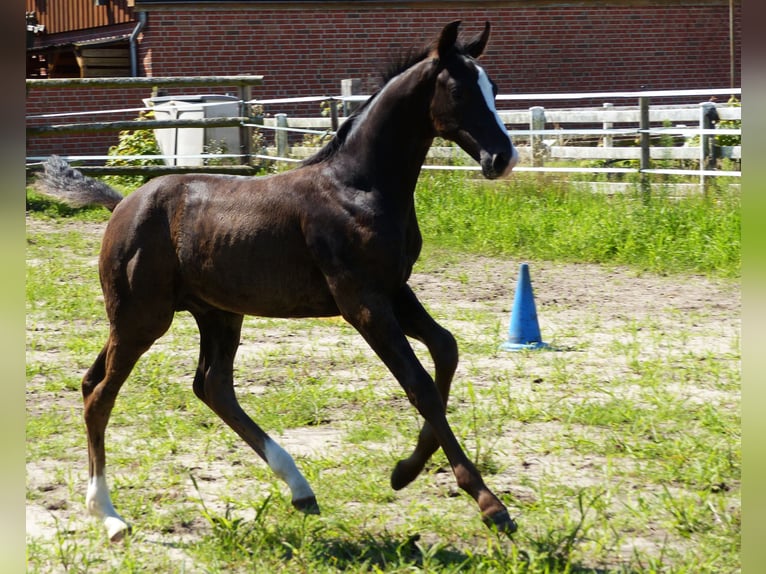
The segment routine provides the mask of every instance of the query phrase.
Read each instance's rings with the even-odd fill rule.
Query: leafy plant
[[[741,145],[741,135],[717,135],[716,140],[717,144],[721,146],[736,146]],[[722,120],[718,122],[717,127],[723,129],[741,129],[741,120]],[[727,102],[727,107],[741,107],[741,103],[733,94]]]
[[[224,155],[228,153],[228,147],[225,140],[218,140],[212,139],[204,146],[203,150],[205,154],[218,155]],[[237,163],[235,159],[227,157],[223,158],[209,158],[205,159],[205,165],[215,166],[232,165]]]
[[[116,157],[107,161],[106,166],[139,166],[162,165],[163,161],[159,159],[124,159],[119,156],[148,155],[161,155],[153,130],[143,129],[141,130],[126,130],[119,132],[119,140],[118,144],[109,148],[108,155]],[[150,176],[136,175],[132,176],[126,175],[115,175],[113,176],[105,176],[105,180],[110,184],[132,189],[138,187],[150,179]],[[140,113],[138,120],[147,120],[155,118],[152,111]]]

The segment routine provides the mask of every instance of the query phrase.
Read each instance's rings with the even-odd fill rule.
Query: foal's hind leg
[[[113,331],[105,345],[93,364],[83,377],[82,386],[84,405],[84,416],[87,430],[89,461],[89,482],[86,497],[86,506],[90,514],[102,520],[106,528],[110,540],[114,542],[120,541],[129,530],[128,524],[115,510],[110,497],[105,474],[105,453],[104,440],[105,430],[118,393],[138,359],[149,346],[120,343]]]
[[[315,514],[320,512],[314,493],[305,478],[297,468],[291,456],[270,437],[243,411],[235,395],[233,384],[233,363],[239,342],[243,316],[210,309],[193,313],[199,327],[201,339],[199,364],[194,379],[194,393],[204,402],[253,449],[267,463],[274,473],[287,483],[291,491],[293,506],[303,512]]]
[[[426,311],[408,286],[404,286],[393,302],[395,314],[406,335],[414,338],[425,344],[434,362],[435,374],[434,380],[445,408],[447,404],[451,384],[458,362],[458,351],[456,342],[451,333],[439,325]],[[419,434],[417,443],[411,456],[398,462],[391,475],[391,485],[396,491],[413,481],[423,469],[426,463],[439,447],[439,443],[430,424],[426,420]]]

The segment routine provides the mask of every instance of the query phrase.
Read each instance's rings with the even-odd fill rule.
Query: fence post
[[[613,136],[610,134],[605,134],[602,141],[602,147],[609,148],[613,147]],[[613,128],[613,122],[603,122],[602,127],[605,131]],[[606,110],[610,110],[614,107],[612,103],[603,103],[603,108]]]
[[[705,130],[714,128],[715,124],[718,120],[718,115],[715,103],[711,101],[700,103],[701,112],[700,119],[700,128]],[[715,161],[717,157],[715,146],[715,141],[714,136],[702,134],[701,139],[701,146],[704,153],[705,165],[706,169],[715,167]]]
[[[341,79],[341,95],[346,96],[357,95],[361,93],[361,79]],[[347,117],[360,106],[360,102],[355,102],[347,101],[343,100],[343,115]]]
[[[240,165],[251,165],[252,145],[252,128],[245,126],[241,126],[239,130],[240,146]],[[247,102],[252,99],[252,86],[242,86],[239,88],[240,108],[240,117],[247,117],[250,124],[252,120],[251,107]]]
[[[704,170],[709,169],[714,169],[717,155],[715,147],[715,141],[714,136],[708,135],[700,132],[700,186],[705,191],[706,180]],[[719,119],[715,103],[710,101],[700,103],[700,113],[699,126],[701,130],[713,129],[715,123]]]
[[[544,152],[543,135],[530,134],[530,147],[533,167],[539,167],[543,166],[544,160]],[[540,106],[530,107],[530,131],[544,130],[546,121],[544,107]]]
[[[277,151],[277,156],[281,158],[287,157],[288,151],[288,132],[282,129],[278,129],[275,132],[275,140]],[[286,128],[288,127],[287,114],[283,113],[277,113],[275,116],[277,128]]]
[[[649,98],[642,95],[639,99],[640,121],[640,145],[641,149],[640,160],[640,178],[642,191],[647,195],[650,190],[648,174],[644,171],[650,169],[650,136],[649,131],[650,127],[649,104]]]
[[[329,106],[331,123],[331,127],[332,131],[337,132],[339,127],[338,112],[338,108],[336,104],[337,103],[335,98],[331,98],[328,100]]]

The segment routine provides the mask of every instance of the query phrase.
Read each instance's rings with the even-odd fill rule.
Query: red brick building
[[[382,1],[146,0],[128,0],[132,21],[115,25],[134,31],[140,23],[131,64],[137,75],[156,76],[262,74],[265,82],[253,95],[264,98],[339,94],[341,78],[360,78],[363,92],[375,90],[379,72],[394,55],[430,41],[445,23],[461,18],[465,34],[477,33],[485,20],[491,21],[494,31],[483,63],[503,93],[542,93],[621,90],[707,88],[740,87],[741,56],[741,0],[634,0]],[[95,94],[69,90],[55,94],[45,89],[28,93],[27,112],[141,105],[139,100],[149,94],[126,90]],[[28,142],[28,154],[67,153],[102,153],[115,136],[90,136],[78,138],[43,138]]]

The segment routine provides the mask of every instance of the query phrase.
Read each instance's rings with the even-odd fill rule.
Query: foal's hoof
[[[489,516],[485,516],[483,519],[484,523],[492,530],[497,529],[498,532],[511,536],[510,535],[517,531],[517,525],[513,519],[510,516],[507,510],[501,510]]]
[[[298,499],[292,501],[292,505],[298,510],[306,514],[320,515],[320,509],[317,501],[315,497],[311,496],[306,498]]]
[[[391,485],[394,490],[400,490],[412,482],[422,470],[422,466],[415,464],[410,464],[408,458],[397,462],[391,476]]]
[[[103,520],[107,530],[107,534],[111,543],[121,543],[131,531],[131,529],[129,525],[123,521],[115,517],[108,517]]]

